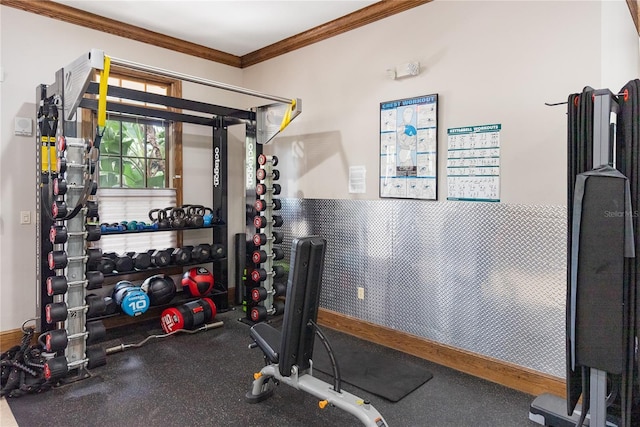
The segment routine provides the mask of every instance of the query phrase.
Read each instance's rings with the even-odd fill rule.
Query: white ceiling
[[[309,1],[305,0],[275,1],[262,0],[254,1],[238,0],[234,1],[212,0],[165,1],[151,0],[113,0],[99,1],[77,0],[53,0],[59,3],[102,16],[239,56],[246,54],[368,6],[377,1],[351,0],[347,1],[339,0]]]

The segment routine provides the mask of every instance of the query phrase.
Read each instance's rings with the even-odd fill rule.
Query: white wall
[[[566,107],[545,107],[544,102],[566,101],[568,94],[581,91],[584,86],[600,87],[603,81],[602,58],[609,58],[612,53],[603,51],[600,27],[602,10],[622,13],[623,0],[606,7],[598,2],[529,2],[441,1],[437,0],[249,68],[244,73],[244,85],[250,84],[257,89],[302,97],[303,113],[270,148],[282,158],[283,193],[289,197],[378,199],[379,147],[379,102],[434,93],[439,93],[439,200],[446,200],[446,128],[501,122],[501,202],[510,203],[564,205],[566,197]],[[629,60],[617,64],[617,76],[625,75],[627,80],[638,77],[638,49],[632,50],[627,41],[614,56],[629,55]],[[367,193],[355,196],[348,193],[348,169],[349,165],[365,165],[367,170]],[[387,78],[385,71],[389,66],[419,60],[423,68],[419,76],[395,82]],[[615,15],[620,34],[608,34],[614,43],[634,30],[630,17],[622,21]]]
[[[35,137],[13,136],[13,121],[16,116],[35,117],[36,85],[54,83],[55,72],[92,48],[102,49],[111,56],[236,85],[241,85],[241,70],[212,62],[25,12],[12,8],[0,6],[0,66],[4,69],[5,79],[0,85],[1,94],[0,111],[0,285],[0,331],[17,328],[27,319],[35,315],[36,282],[35,275],[35,221],[31,225],[19,225],[19,211],[31,211],[34,220],[36,206],[35,202],[36,152]],[[184,201],[211,204],[211,128],[185,126],[183,158],[184,168]],[[223,105],[240,107],[247,102],[242,96],[186,83],[183,86],[183,97]],[[244,198],[228,198],[235,212],[230,217],[240,219],[231,224],[230,234],[244,231]],[[241,157],[229,161],[242,166],[242,142],[237,135],[231,138],[233,155]],[[237,176],[243,168],[231,169]],[[243,189],[237,190],[233,194],[243,195]],[[234,180],[242,183],[241,174]]]
[[[0,6],[0,64],[6,75],[0,87],[0,331],[16,328],[35,313],[35,225],[19,226],[19,210],[35,211],[34,138],[13,136],[14,116],[35,117],[35,86],[54,82],[54,72],[93,47],[104,49],[109,55],[288,97],[303,98],[303,113],[271,146],[280,156],[284,197],[377,199],[378,195],[379,102],[432,93],[439,93],[439,199],[446,198],[446,128],[487,123],[502,123],[502,202],[512,203],[561,205],[565,203],[565,107],[544,107],[544,101],[565,101],[568,94],[580,91],[584,85],[617,89],[627,80],[638,77],[639,52],[632,22],[620,0],[610,5],[597,2],[455,2],[438,0],[243,70],[211,62],[6,7]],[[210,129],[185,125],[184,152],[184,202],[209,202],[211,153],[208,149]],[[257,104],[239,96],[184,83],[183,97],[224,105],[244,106]],[[416,59],[424,66],[420,76],[400,81],[388,80],[387,67]],[[349,165],[364,165],[367,169],[367,194],[348,195],[347,176]],[[230,234],[243,231],[244,199],[230,197]],[[231,131],[230,164],[242,161],[242,135]],[[230,194],[242,195],[242,167],[231,168]]]
[[[602,12],[601,21],[602,57],[601,66],[602,78],[600,87],[609,88],[615,93],[626,84],[629,80],[640,77],[640,57],[638,53],[640,48],[640,40],[628,7],[625,1],[602,1],[601,6]]]

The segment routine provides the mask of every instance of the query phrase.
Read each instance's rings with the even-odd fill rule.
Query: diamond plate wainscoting
[[[316,234],[325,237],[328,243],[321,299],[321,307],[448,345],[559,377],[565,378],[566,206],[538,206],[459,202],[434,202],[394,200],[345,200],[283,199],[282,214],[284,218],[285,248],[289,248],[293,237]],[[365,287],[365,300],[358,300],[357,287]]]

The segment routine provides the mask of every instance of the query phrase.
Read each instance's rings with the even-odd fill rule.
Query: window
[[[99,172],[100,176],[100,187],[105,188],[121,187],[126,188],[164,188],[169,187],[167,164],[167,139],[170,134],[170,128],[168,124],[161,121],[137,118],[131,118],[115,115],[109,115],[106,124],[100,148],[101,155]],[[109,85],[131,89],[163,95],[169,95],[169,85],[154,83],[141,79],[116,74],[109,77]],[[165,106],[137,101],[120,99],[109,95],[106,101],[113,102],[120,102],[160,109],[165,109]]]
[[[111,118],[107,120],[100,148],[99,187],[104,188],[122,187],[127,188],[168,188],[168,179],[166,155],[166,140],[169,133],[169,126],[163,123],[145,120],[132,121],[126,118],[118,119]]]
[[[99,177],[99,189],[97,194],[99,202],[99,213],[102,223],[116,223],[135,220],[150,223],[148,213],[150,209],[181,205],[182,199],[181,180],[176,180],[177,186],[172,185],[171,176],[180,176],[182,172],[181,156],[181,124],[171,123],[152,118],[134,117],[107,112],[107,120],[100,146]],[[111,252],[142,251],[180,246],[182,237],[176,232],[163,232],[105,236],[98,242],[104,253]],[[181,82],[131,70],[113,69],[109,79],[109,85],[181,98]],[[95,129],[96,119],[95,112],[88,111],[83,113],[83,132],[87,138]],[[166,106],[107,96],[107,102],[119,102],[166,110]],[[97,74],[94,81],[100,81]]]

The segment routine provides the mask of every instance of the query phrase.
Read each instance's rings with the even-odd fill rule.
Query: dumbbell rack
[[[38,130],[38,140],[46,145],[47,156],[52,157],[56,152],[57,177],[54,178],[48,163],[48,183],[53,189],[53,203],[51,207],[51,225],[48,237],[52,247],[46,255],[48,268],[54,275],[46,274],[46,294],[52,301],[42,306],[41,330],[45,331],[44,336],[45,350],[55,354],[45,363],[45,378],[55,379],[65,376],[64,381],[68,382],[88,377],[86,369],[106,363],[106,355],[100,347],[87,348],[87,344],[104,336],[104,326],[101,321],[87,323],[87,313],[102,311],[105,307],[102,298],[94,295],[87,295],[87,290],[101,287],[104,280],[102,274],[86,274],[86,264],[90,258],[100,257],[100,250],[89,247],[91,241],[100,240],[99,228],[89,221],[97,216],[97,203],[91,199],[96,187],[93,182],[97,158],[92,160],[89,155],[96,152],[86,140],[77,138],[65,138],[63,134],[58,135],[54,151],[49,149],[50,136],[42,137],[42,129]],[[70,212],[69,206],[76,207]],[[47,208],[40,205],[41,210]]]
[[[260,267],[252,270],[250,280],[256,285],[247,287],[247,301],[256,304],[252,307],[250,303],[247,307],[247,319],[253,322],[263,320],[259,314],[258,307],[262,307],[267,314],[280,314],[281,310],[277,309],[274,303],[275,295],[275,288],[274,284],[275,276],[274,260],[282,250],[273,246],[282,239],[276,239],[275,228],[280,227],[282,223],[281,217],[274,215],[274,211],[280,209],[280,200],[273,197],[278,184],[273,183],[279,179],[279,171],[273,167],[277,164],[277,157],[260,154],[258,158],[259,167],[256,173],[256,177],[260,182],[256,187],[256,200],[254,204],[257,215],[254,219],[254,225],[257,231],[252,240],[256,248],[252,255],[252,262]],[[256,303],[251,297],[251,291],[261,286],[266,292],[266,298]],[[259,274],[262,269],[263,275]]]

